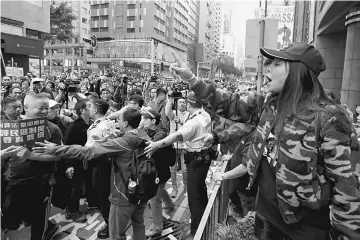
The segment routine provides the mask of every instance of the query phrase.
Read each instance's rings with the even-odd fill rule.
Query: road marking
[[[92,224],[94,221],[99,215],[99,213],[95,213],[92,217],[88,218],[88,219],[87,223],[90,224]]]
[[[68,220],[68,218],[67,220],[64,214],[61,214],[59,215],[53,219],[57,222],[55,223],[64,222],[73,222],[73,220],[71,219]]]
[[[65,225],[61,228],[60,232],[66,231],[68,229],[74,226],[75,224],[73,221],[72,223]]]
[[[51,220],[59,216],[61,213],[57,213],[57,214],[50,217],[49,220]]]
[[[79,229],[84,227],[87,225],[84,223],[75,223],[74,227],[71,233],[71,234],[75,235]]]
[[[173,229],[170,227],[162,231],[162,235],[160,236],[163,236],[169,234],[173,232]]]
[[[177,240],[177,238],[176,238],[171,234],[167,236],[170,240]]]
[[[97,225],[97,224],[101,221],[97,220],[95,221],[90,225],[85,228],[86,230],[90,230]]]
[[[90,240],[96,240],[97,238],[97,233],[99,232],[95,232],[90,238],[87,239]]]
[[[94,231],[96,231],[96,232],[101,230],[102,227],[106,225],[107,224],[103,221]]]
[[[188,201],[188,199],[189,198],[185,197],[181,204],[176,211],[172,218],[173,221],[179,221],[184,213],[185,212]],[[183,207],[184,206],[186,207]]]
[[[62,239],[63,240],[80,240],[76,235],[72,234],[71,234],[67,236]]]

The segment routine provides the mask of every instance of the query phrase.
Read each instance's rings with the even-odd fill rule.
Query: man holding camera
[[[203,109],[202,102],[195,97],[193,93],[188,96],[188,110],[190,113],[189,119],[176,132],[161,140],[156,142],[149,142],[149,144],[144,150],[150,155],[160,148],[171,145],[177,141],[183,141],[186,152],[185,155],[185,161],[187,172],[187,182],[191,182],[187,189],[189,205],[191,216],[191,230],[189,235],[187,235],[185,239],[193,239],[206,207],[208,201],[207,192],[205,181],[210,164],[215,157],[215,152],[207,146],[203,145],[200,141],[193,142],[193,140],[207,133],[211,133],[211,119],[209,114]]]
[[[190,114],[186,109],[186,102],[182,95],[176,96],[170,91],[168,95],[168,100],[165,108],[165,112],[166,116],[170,119],[170,133],[176,132],[186,122],[190,115]],[[185,192],[187,188],[187,176],[186,167],[184,161],[184,143],[180,142],[175,142],[174,145],[175,149],[177,149],[177,155],[180,159],[180,164],[182,172],[183,177],[183,181]],[[177,181],[177,171],[178,167],[176,163],[175,165],[171,167],[171,180],[173,189],[170,195],[173,199],[178,195]],[[175,103],[176,110],[172,110]]]
[[[164,129],[169,133],[170,129],[170,125],[169,120],[166,115],[165,113],[165,109],[167,92],[164,88],[159,88],[157,89],[156,98],[148,103],[148,107],[152,108],[153,109],[161,114],[161,122]]]

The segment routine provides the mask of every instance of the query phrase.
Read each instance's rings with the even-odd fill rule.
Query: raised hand
[[[175,59],[176,63],[171,64],[170,67],[170,72],[174,71],[177,74],[175,75],[179,75],[183,80],[187,80],[193,77],[194,74],[191,71],[188,67],[186,63],[185,63],[177,56],[173,50],[172,49],[172,54]]]

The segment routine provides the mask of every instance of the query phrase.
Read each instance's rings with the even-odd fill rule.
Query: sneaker
[[[156,231],[154,227],[150,227],[149,229],[145,231],[146,238],[156,237],[161,235],[162,234],[162,230],[158,231]]]
[[[105,227],[106,228],[104,228],[98,232],[97,237],[100,239],[105,239],[109,238],[109,228],[107,224]]]
[[[46,231],[42,240],[51,240],[60,232],[61,228],[61,226],[59,225],[54,224],[49,222],[48,227],[46,230]]]
[[[172,198],[176,198],[177,194],[178,194],[178,190],[177,187],[173,187],[172,192],[170,194],[171,199]]]
[[[74,213],[66,212],[65,217],[67,220],[71,220],[70,219],[74,221],[75,222],[82,223],[86,221],[87,219],[84,213],[80,213],[78,212]]]

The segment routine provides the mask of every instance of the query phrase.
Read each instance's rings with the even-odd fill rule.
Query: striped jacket
[[[276,141],[278,145],[276,173],[276,188],[279,206],[283,219],[288,224],[296,223],[302,218],[305,208],[318,209],[323,206],[330,206],[331,233],[332,239],[360,239],[360,198],[359,183],[353,174],[350,161],[352,128],[345,112],[333,105],[327,105],[321,119],[320,141],[321,145],[320,150],[324,160],[318,159],[317,145],[315,141],[315,118],[310,116],[308,121],[291,118],[285,120],[283,129]],[[250,147],[247,164],[248,171],[251,177],[249,187],[256,181],[260,163],[267,138],[274,126],[276,113],[275,107],[275,99],[271,99],[266,105],[254,134],[254,138]]]

